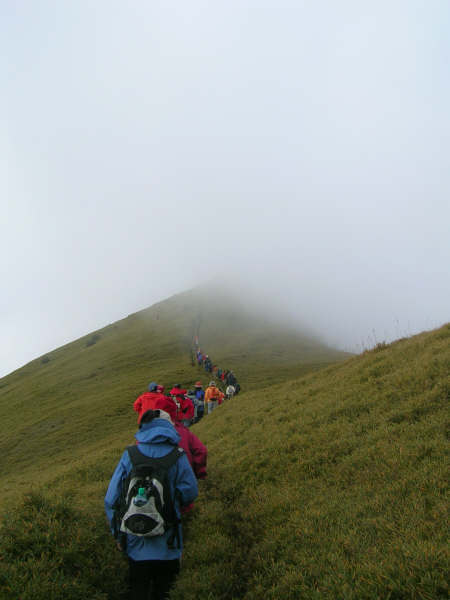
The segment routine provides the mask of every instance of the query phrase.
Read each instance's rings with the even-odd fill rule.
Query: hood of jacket
[[[180,439],[179,435],[172,424],[168,420],[157,418],[148,423],[145,423],[135,435],[135,439],[141,444],[169,444],[178,446]]]
[[[146,392],[139,396],[138,400],[140,400],[143,402],[149,402],[156,399],[160,398],[161,394],[160,392]]]

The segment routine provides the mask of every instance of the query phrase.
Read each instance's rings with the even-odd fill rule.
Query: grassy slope
[[[201,495],[187,527],[183,572],[174,595],[175,599],[349,598],[446,598],[449,594],[442,574],[446,566],[444,457],[446,446],[445,412],[449,397],[450,326],[397,343],[294,380],[299,363],[286,366],[288,382],[267,388],[270,379],[280,380],[281,367],[268,360],[258,363],[260,385],[230,401],[193,429],[209,447],[209,479],[201,484]],[[0,481],[12,493],[18,489],[26,491],[39,479],[49,491],[28,498],[25,507],[6,519],[0,546],[0,598],[27,600],[93,598],[100,600],[119,598],[125,567],[106,533],[101,501],[109,478],[125,444],[131,442],[136,420],[129,406],[150,377],[172,384],[174,378],[186,384],[199,375],[188,360],[187,343],[196,317],[188,295],[183,295],[107,328],[97,344],[86,349],[84,338],[53,353],[47,366],[38,361],[0,381],[1,450],[9,454]],[[232,355],[239,344],[222,333],[224,342],[219,364],[229,356],[230,367],[251,368],[255,358]],[[202,343],[208,338],[206,316],[200,330]],[[13,474],[23,464],[28,480]],[[56,491],[57,500],[49,502],[45,496]],[[63,518],[70,540],[58,524]],[[250,347],[255,338],[242,332]],[[298,360],[291,348],[288,360]],[[214,324],[225,330],[217,317]]]
[[[207,443],[210,453],[209,476],[197,507],[197,514],[188,527],[184,569],[174,598],[186,600],[213,598],[282,599],[448,598],[445,574],[448,568],[446,516],[447,502],[448,401],[450,397],[450,325],[435,332],[427,333],[377,349],[301,379],[235,398],[196,427],[196,433]]]
[[[173,297],[96,332],[101,337],[95,344],[87,346],[92,334],[49,353],[50,362],[42,363],[42,357],[0,380],[0,451],[2,458],[0,481],[3,491],[0,502],[5,502],[18,490],[29,491],[36,482],[40,484],[66,472],[76,462],[82,463],[106,448],[117,446],[134,430],[136,419],[131,407],[135,398],[145,390],[149,381],[154,380],[170,386],[177,382],[190,387],[199,376],[206,383],[210,377],[204,372],[192,367],[190,351],[194,332],[198,330],[199,317],[203,321],[200,334],[208,352],[223,367],[234,368],[244,389],[253,388],[278,376],[281,368],[284,377],[295,377],[302,372],[320,367],[344,356],[315,342],[307,341],[300,335],[275,330],[260,320],[244,314],[237,308],[231,310],[219,305],[219,299],[207,298],[196,290]],[[272,342],[280,349],[285,345],[289,352],[282,351],[275,362],[267,350]],[[218,331],[210,334],[214,326]]]
[[[0,479],[6,494],[22,484],[27,490],[34,481],[53,477],[55,472],[96,451],[99,445],[112,443],[118,432],[133,429],[136,420],[129,406],[147,384],[150,377],[158,379],[169,373],[174,377],[186,377],[189,370],[182,323],[173,310],[172,318],[168,320],[146,317],[140,314],[133,315],[100,331],[101,339],[94,345],[87,347],[88,336],[50,353],[50,362],[44,364],[38,359],[0,381],[0,415],[1,429],[0,448],[4,461]]]

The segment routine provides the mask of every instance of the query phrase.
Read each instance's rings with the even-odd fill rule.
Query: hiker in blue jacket
[[[176,532],[170,529],[163,534],[153,537],[142,537],[129,534],[121,534],[126,539],[117,542],[119,549],[127,552],[129,563],[131,600],[148,598],[149,589],[152,588],[151,600],[161,600],[166,599],[180,569],[180,559],[182,552],[182,540],[181,523],[178,522],[173,529],[177,528]],[[137,449],[145,456],[158,458],[169,454],[179,443],[180,437],[171,423],[169,414],[162,411],[150,411],[142,416],[139,430],[135,436],[138,443]],[[190,504],[198,495],[198,490],[196,478],[185,454],[183,454],[174,465],[169,468],[168,475],[172,495],[174,499],[176,515],[180,520],[180,507]],[[133,467],[127,449],[123,454],[112,476],[105,498],[105,509],[113,534],[117,539],[118,535],[115,517],[123,483]],[[177,536],[179,544],[171,543]]]
[[[204,398],[205,394],[203,388],[202,390],[202,385],[201,381],[197,381],[194,386],[195,400],[196,412],[195,423],[202,419],[204,415]]]

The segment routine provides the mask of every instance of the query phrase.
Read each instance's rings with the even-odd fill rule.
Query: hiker
[[[219,395],[219,391],[214,381],[210,381],[209,385],[205,391],[205,404],[207,407],[207,414],[209,414],[217,407],[217,403]]]
[[[186,389],[181,388],[180,384],[175,384],[175,386],[170,390],[170,394],[177,406],[178,412],[178,420],[183,420],[186,427],[190,425],[194,416],[194,406],[191,400],[186,397]]]
[[[204,399],[205,393],[202,388],[202,383],[198,380],[194,385],[195,399],[196,397],[195,405],[196,413],[195,422],[198,422],[204,415]]]
[[[225,398],[225,394],[221,389],[217,388],[218,389],[217,402],[219,406],[222,404]]]
[[[142,415],[150,408],[155,397],[161,396],[161,392],[158,392],[158,387],[162,388],[164,391],[164,387],[160,386],[155,382],[151,382],[148,386],[148,391],[137,398],[133,405],[133,409],[138,413],[138,424]]]
[[[179,571],[182,548],[180,513],[181,507],[190,505],[198,494],[197,481],[186,454],[178,448],[180,437],[171,422],[169,414],[162,409],[154,410],[150,409],[141,415],[140,429],[135,436],[140,445],[129,447],[123,454],[110,481],[105,498],[105,510],[119,549],[126,552],[129,562],[130,600],[142,600],[149,597],[149,591],[152,586],[152,600],[166,600]],[[142,461],[146,465],[145,457],[166,458],[167,463],[174,463],[169,467],[159,467],[160,480],[166,484],[152,487],[156,490],[165,490],[166,501],[163,505],[165,510],[153,510],[150,518],[148,506],[158,507],[161,500],[159,491],[157,503],[150,494],[149,488],[140,487],[137,494],[135,490],[127,494],[133,488],[127,487],[122,491],[122,485],[133,469],[133,461]],[[126,500],[118,507],[123,491],[128,499],[128,507]],[[164,532],[156,534],[155,522]],[[167,401],[160,393],[159,401]],[[125,507],[124,519],[120,519],[124,508]],[[140,482],[146,483],[141,475]],[[130,534],[130,528],[135,532]],[[151,517],[158,517],[157,521]],[[164,528],[159,520],[165,524]]]
[[[197,352],[197,358],[198,366],[201,366],[203,361],[203,356],[201,351],[200,348]]]
[[[226,379],[226,384],[229,385],[235,386],[237,382],[236,378],[234,375],[233,371],[231,371],[227,374]]]
[[[195,413],[195,409],[194,404],[192,399],[190,399],[187,394],[182,397],[180,397],[177,405],[178,409],[178,420],[182,422],[185,427],[189,427],[192,423],[194,418]]]
[[[172,420],[175,428],[180,438],[179,446],[184,450],[195,475],[197,479],[205,479],[207,475],[206,469],[207,457],[207,449],[195,434],[186,426],[184,424],[183,420],[178,420],[176,410],[172,410],[170,414]],[[184,515],[193,509],[193,502],[187,506],[181,507],[181,514]]]
[[[192,423],[196,423],[197,411],[195,392],[193,389],[189,389],[186,395],[186,398],[190,400],[192,403],[194,411],[192,419]]]
[[[226,389],[226,395],[227,399],[230,399],[234,396],[235,392],[236,391],[234,386],[230,385],[228,385]]]

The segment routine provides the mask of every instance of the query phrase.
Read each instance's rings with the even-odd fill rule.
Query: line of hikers
[[[187,427],[199,421],[205,414],[209,414],[226,399],[232,398],[236,393],[235,387],[229,384],[224,392],[216,385],[215,381],[211,381],[204,391],[202,381],[196,381],[192,390],[188,391],[179,384],[176,383],[165,398],[172,400],[176,408],[177,420]],[[156,386],[155,388],[144,394],[137,399],[134,404],[134,410],[140,414],[149,402],[152,402],[153,397],[149,394],[160,394],[164,396],[165,387],[152,382],[149,386]]]
[[[164,386],[151,381],[147,391],[138,397],[132,407],[137,412],[139,429],[135,435],[136,443],[125,450],[112,476],[105,498],[105,509],[118,549],[127,554],[129,565],[130,600],[146,599],[159,600],[167,599],[179,571],[182,548],[181,516],[191,510],[198,493],[197,479],[206,479],[207,448],[188,427],[202,418],[206,412],[210,413],[227,398],[231,398],[235,394],[234,386],[229,385],[224,394],[212,380],[204,391],[201,381],[197,381],[193,389],[188,392],[177,383],[166,396]]]
[[[235,375],[232,370],[225,369],[225,370],[213,364],[213,362],[209,355],[203,353],[199,345],[199,340],[197,335],[194,338],[195,351],[197,363],[199,367],[203,367],[205,371],[210,373],[220,381],[224,385],[234,387],[234,395],[240,392],[240,386]]]

